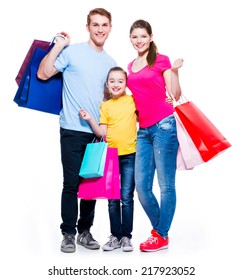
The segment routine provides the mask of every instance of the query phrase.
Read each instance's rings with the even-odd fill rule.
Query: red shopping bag
[[[50,46],[51,43],[46,41],[38,40],[35,39],[32,43],[32,44],[29,49],[23,62],[15,79],[15,80],[18,85],[19,86],[26,69],[33,55],[36,48],[39,48],[44,50],[48,50]]]
[[[104,174],[102,177],[94,178],[81,178],[78,193],[78,198],[90,200],[95,199],[120,199],[120,175],[119,168],[118,153],[118,149],[109,147],[108,146],[107,150],[105,166],[104,170]]]
[[[175,106],[175,111],[180,119],[185,128],[193,141],[205,163],[217,155],[231,146],[231,145],[216,127],[194,103],[190,101]]]

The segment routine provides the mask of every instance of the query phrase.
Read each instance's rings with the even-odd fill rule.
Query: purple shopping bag
[[[31,45],[22,64],[16,77],[15,80],[18,85],[19,86],[23,76],[31,59],[34,52],[36,48],[39,48],[44,50],[48,50],[50,46],[51,42],[44,41],[35,39]]]
[[[78,193],[78,198],[90,200],[95,199],[120,199],[120,175],[119,168],[118,153],[118,149],[109,147],[107,149],[106,161],[105,163],[104,174],[102,177],[94,178],[81,178]]]

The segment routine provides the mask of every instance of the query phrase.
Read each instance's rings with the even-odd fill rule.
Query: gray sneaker
[[[115,236],[112,235],[109,237],[110,239],[107,243],[102,246],[102,249],[105,251],[111,251],[113,250],[121,247],[121,245],[119,241]]]
[[[100,248],[100,244],[94,239],[91,233],[87,230],[84,231],[84,232],[78,235],[77,240],[77,244],[81,245],[88,249],[98,249]]]
[[[76,250],[75,239],[75,235],[71,234],[64,233],[63,235],[64,237],[61,244],[61,251],[65,253],[74,253]]]
[[[124,252],[129,252],[133,251],[133,246],[131,242],[131,241],[132,240],[127,237],[123,237],[120,241],[121,247]]]

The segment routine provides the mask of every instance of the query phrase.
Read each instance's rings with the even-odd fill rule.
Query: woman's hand
[[[171,97],[167,97],[166,100],[166,102],[173,106],[173,99]]]
[[[181,58],[177,59],[176,59],[173,64],[171,70],[174,71],[172,70],[177,70],[181,67],[183,66],[183,59]]]

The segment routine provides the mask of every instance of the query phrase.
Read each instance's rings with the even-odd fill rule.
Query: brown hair
[[[150,24],[146,21],[141,19],[136,21],[132,24],[132,25],[130,29],[130,36],[132,32],[132,31],[137,28],[142,28],[146,29],[147,32],[151,37],[152,33],[152,28]],[[158,51],[156,44],[152,41],[150,42],[149,51],[147,57],[147,62],[150,67],[154,65]]]
[[[118,66],[114,66],[116,67],[112,67],[109,71],[107,75],[106,81],[107,83],[111,72],[118,71],[122,72],[125,76],[125,77],[127,81],[127,72],[122,68]],[[107,100],[111,99],[111,96],[107,87],[107,85],[104,90],[104,96],[103,101],[107,101]]]
[[[127,79],[127,72],[122,68],[118,66],[114,66],[116,67],[112,67],[109,71],[107,75],[107,77],[106,81],[107,83],[111,72],[115,71],[119,71],[123,73],[125,75],[126,81]]]
[[[107,9],[101,8],[94,8],[96,9],[92,9],[87,16],[87,24],[90,25],[91,21],[91,16],[99,14],[99,15],[104,16],[108,18],[111,25],[112,19],[111,13],[106,10]]]

